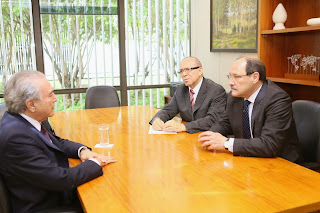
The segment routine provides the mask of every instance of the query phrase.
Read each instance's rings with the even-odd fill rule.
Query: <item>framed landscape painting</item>
[[[211,13],[210,34],[210,46],[211,52],[257,52],[257,46],[258,16],[257,12],[258,4],[258,0],[211,0],[210,13]]]

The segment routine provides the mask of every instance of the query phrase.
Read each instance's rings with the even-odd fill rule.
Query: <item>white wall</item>
[[[231,90],[228,85],[228,80],[226,76],[229,72],[229,70],[233,62],[238,58],[245,55],[257,56],[257,53],[242,53],[210,52],[210,0],[191,0],[191,56],[197,57],[202,63],[204,72],[204,76],[211,79],[217,83],[221,84],[225,88],[227,92]]]

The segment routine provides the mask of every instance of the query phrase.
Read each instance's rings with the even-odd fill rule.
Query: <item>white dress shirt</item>
[[[192,89],[194,93],[193,96],[194,97],[193,104],[195,104],[197,96],[201,87],[203,81],[203,77],[202,76],[201,80],[194,89]],[[189,86],[189,95],[190,93],[191,88]]]
[[[248,112],[249,116],[250,130],[251,138],[253,138],[252,130],[251,121],[252,112],[255,100],[258,94],[262,87],[262,85],[247,99],[244,100],[249,100],[251,103],[250,102]],[[234,138],[230,138],[228,142],[229,142],[228,146],[228,150],[232,152],[233,152],[233,150]]]

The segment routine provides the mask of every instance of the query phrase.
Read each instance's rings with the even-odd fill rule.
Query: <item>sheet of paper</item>
[[[102,146],[101,144],[97,144],[93,147],[96,148],[112,148],[114,144],[110,144],[106,146]]]
[[[177,132],[173,131],[158,131],[153,129],[151,125],[150,126],[148,134],[177,134]]]

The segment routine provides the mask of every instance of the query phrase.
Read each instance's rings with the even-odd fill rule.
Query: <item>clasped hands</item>
[[[116,162],[115,158],[111,157],[110,158],[103,155],[90,151],[92,150],[86,149],[80,152],[80,158],[82,162],[83,162],[91,158],[98,160],[98,161],[102,167],[107,165],[108,164],[115,162]]]
[[[221,134],[216,132],[207,131],[202,133],[200,133],[198,141],[203,144],[201,144],[202,147],[206,147],[209,150],[225,149],[224,144],[226,142],[227,138],[222,135]]]
[[[155,118],[152,124],[152,128],[155,130],[160,131],[173,131],[180,132],[187,131],[187,130],[184,124],[181,123],[174,120],[170,120],[164,123],[160,118]]]

